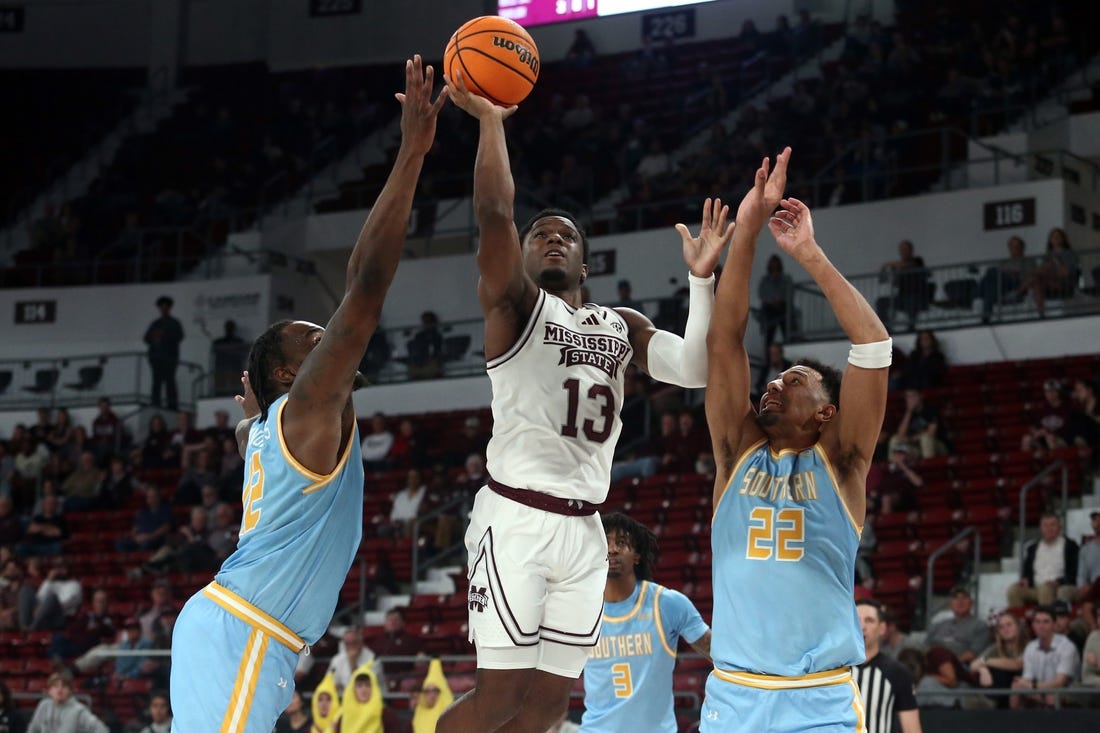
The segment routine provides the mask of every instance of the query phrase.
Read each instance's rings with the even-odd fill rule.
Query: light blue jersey
[[[716,669],[795,677],[861,664],[866,654],[854,601],[854,563],[861,531],[840,496],[834,471],[820,444],[800,452],[789,450],[773,453],[764,439],[747,450],[736,466],[729,484],[715,507],[712,530],[714,607],[712,651]]]
[[[624,731],[642,731],[658,733],[675,733],[677,726],[673,710],[672,678],[678,642],[681,637],[692,644],[703,636],[709,629],[690,600],[682,594],[648,581],[639,581],[630,597],[620,602],[605,603],[601,636],[584,668],[585,708],[581,725],[581,733],[620,733]]]
[[[299,652],[324,634],[361,539],[364,476],[357,430],[353,431],[334,471],[322,476],[303,467],[285,448],[281,426],[286,394],[270,405],[267,420],[252,425],[245,457],[246,477],[243,489],[243,512],[238,546],[209,585],[188,601],[175,624],[172,642],[171,697],[174,707],[173,732],[270,733],[278,716],[290,702]]]
[[[351,434],[336,469],[327,476],[316,474],[300,464],[286,449],[282,433],[282,414],[288,397],[284,394],[269,407],[269,419],[252,425],[245,459],[246,477],[242,499],[244,508],[237,550],[227,558],[215,579],[218,583],[260,608],[312,644],[324,634],[338,602],[339,591],[354,560],[362,535],[364,474],[357,428]]]

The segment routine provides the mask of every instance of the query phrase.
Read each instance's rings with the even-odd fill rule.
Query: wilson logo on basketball
[[[538,55],[522,45],[518,44],[514,41],[493,34],[493,46],[503,48],[509,51],[514,51],[517,55],[519,62],[529,67],[533,73],[537,76],[539,72],[539,60]]]

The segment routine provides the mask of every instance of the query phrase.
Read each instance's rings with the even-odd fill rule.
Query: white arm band
[[[892,338],[883,341],[859,344],[852,344],[849,352],[848,363],[866,369],[876,369],[889,367],[892,362]]]
[[[689,309],[684,338],[666,331],[657,330],[649,341],[647,357],[648,372],[655,380],[690,388],[698,388],[706,386],[707,370],[707,356],[706,339],[714,298],[714,276],[699,278],[689,273]]]

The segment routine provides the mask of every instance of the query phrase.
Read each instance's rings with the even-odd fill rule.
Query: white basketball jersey
[[[541,289],[530,319],[514,347],[486,365],[492,385],[493,434],[487,448],[487,471],[497,481],[513,488],[533,490],[563,498],[602,503],[608,493],[614,451],[621,428],[620,412],[624,391],[624,373],[633,353],[624,319],[611,308],[588,304],[576,309]]]

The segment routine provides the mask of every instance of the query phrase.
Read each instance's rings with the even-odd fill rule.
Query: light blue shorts
[[[212,583],[191,598],[180,613],[173,631],[170,693],[173,712],[172,733],[271,733],[278,717],[290,703],[294,686],[294,673],[303,641],[282,624],[218,584]]]
[[[750,732],[755,733],[867,733],[862,699],[849,667],[795,678],[775,677],[736,672],[713,671],[707,681],[701,715],[700,733]]]

